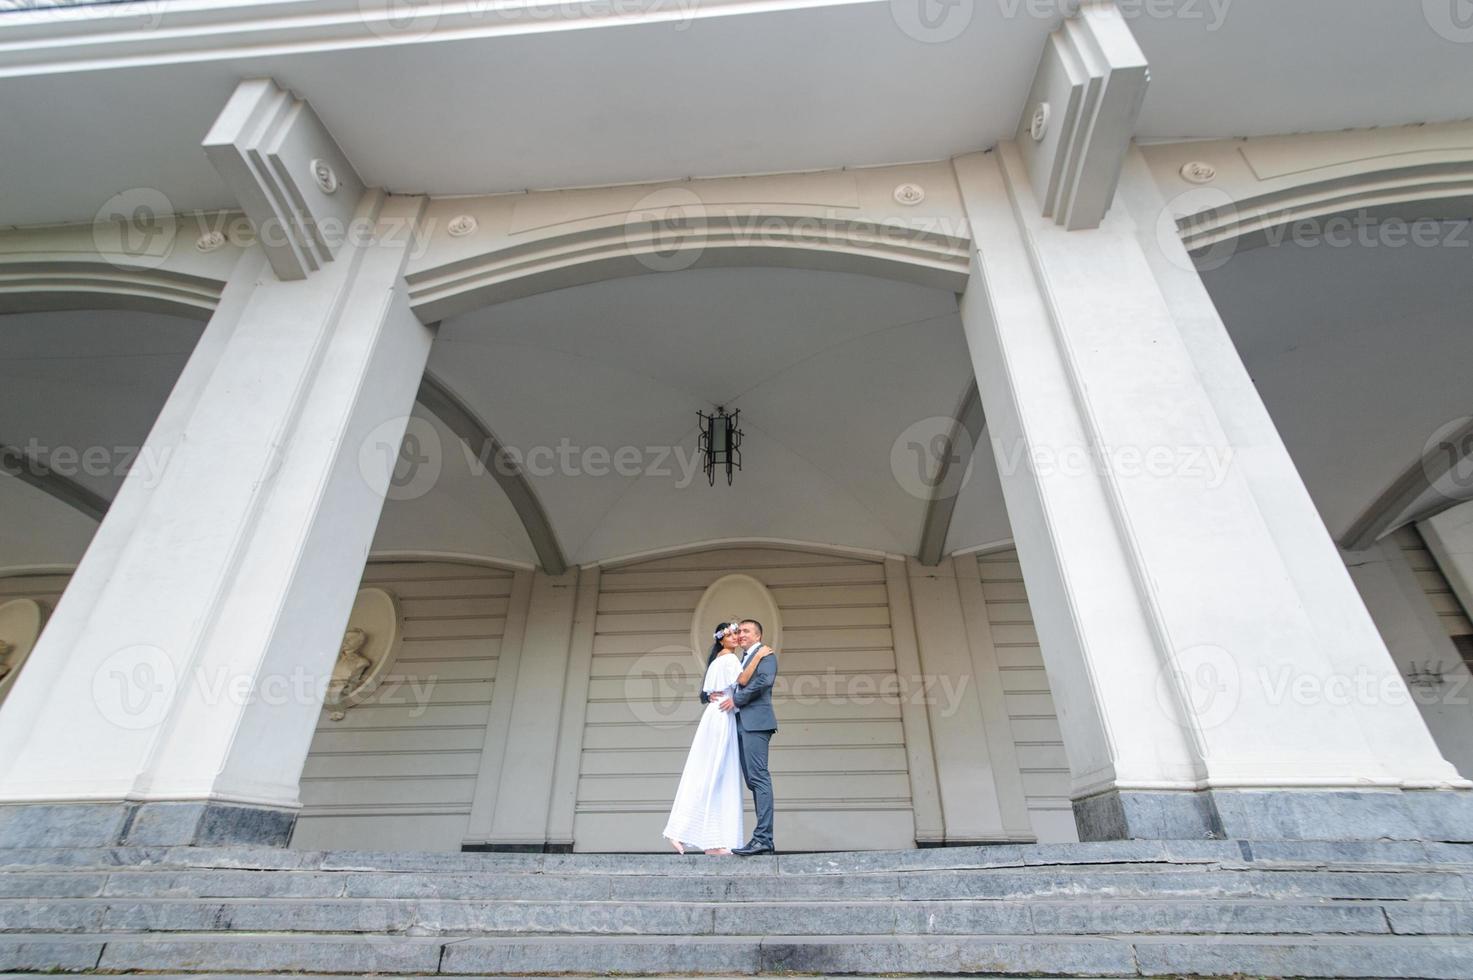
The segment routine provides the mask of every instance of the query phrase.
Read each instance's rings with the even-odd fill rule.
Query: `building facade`
[[[733,614],[761,618],[781,660],[773,759],[780,850],[827,850],[1127,838],[1473,839],[1473,489],[1468,395],[1473,125],[1465,121],[1473,32],[1445,5],[1231,5],[837,3],[580,5],[140,0],[0,12],[0,100],[8,126],[0,247],[6,522],[0,542],[0,836],[77,843],[254,842],[313,848],[653,851],[694,729],[710,628]],[[740,410],[741,468],[706,474],[696,414]],[[1403,68],[1371,79],[1351,43],[1373,36]]]

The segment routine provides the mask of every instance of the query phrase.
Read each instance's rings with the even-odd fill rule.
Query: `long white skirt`
[[[722,712],[715,704],[708,704],[703,711],[676,793],[670,817],[663,833],[665,837],[702,850],[739,847],[744,844],[742,784],[738,736],[734,712]],[[716,657],[706,675],[705,691],[723,690],[731,684],[741,667],[734,655]]]

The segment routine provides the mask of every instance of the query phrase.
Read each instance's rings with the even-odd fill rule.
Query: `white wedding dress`
[[[738,847],[744,845],[742,784],[738,737],[734,712],[723,712],[714,702],[705,706],[677,789],[670,817],[664,831],[664,838],[703,850]],[[718,655],[706,671],[702,689],[707,693],[731,689],[741,671],[741,658],[733,652]]]

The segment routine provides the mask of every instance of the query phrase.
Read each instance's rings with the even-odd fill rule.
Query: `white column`
[[[352,219],[377,237],[347,242],[312,275],[289,282],[276,278],[259,245],[243,255],[198,346],[142,451],[164,466],[155,485],[139,467],[128,477],[0,716],[0,802],[172,803],[183,806],[103,808],[82,815],[49,807],[50,839],[86,842],[89,833],[141,842],[253,839],[284,843],[298,804],[298,780],[433,335],[409,310],[400,273],[423,200],[363,194]]]
[[[921,676],[949,684],[956,695],[944,711],[932,711],[929,716],[942,815],[947,843],[1030,839],[1025,809],[1020,815],[1007,788],[1017,776],[1015,761],[1010,772],[1000,772],[993,751],[995,740],[988,737],[996,719],[985,714],[983,704],[993,700],[992,692],[982,692],[981,684],[996,683],[996,679],[976,676],[966,617],[952,561],[928,568],[911,559],[907,564],[907,581],[914,612]]]
[[[976,555],[970,554],[953,558],[951,562],[966,627],[976,696],[981,706],[983,730],[992,764],[992,777],[1002,823],[1002,831],[1008,839],[1031,842],[1037,839],[1029,812],[1017,748],[1008,712],[1003,679],[993,639],[981,574]]]
[[[574,568],[557,577],[537,570],[532,585],[523,650],[516,683],[498,792],[488,842],[498,848],[541,849],[545,848],[567,673],[579,572]]]
[[[1438,753],[1252,385],[1196,272],[1174,234],[1157,235],[1165,204],[1137,151],[1128,152],[1113,206],[1097,228],[1068,230],[1045,217],[1016,144],[955,161],[976,249],[973,279],[961,308],[1013,528],[1071,761],[1081,836],[1417,836],[1469,799],[1466,793],[1413,802],[1399,790],[1469,787]]]
[[[463,845],[467,849],[481,849],[490,844],[492,824],[501,788],[501,775],[505,764],[531,601],[534,571],[523,570],[515,573],[509,599],[507,620],[500,646],[491,703],[488,714],[475,790]]]
[[[573,850],[577,791],[586,718],[599,597],[600,566],[592,565],[579,569],[577,589],[562,706],[556,758],[552,778],[552,792],[547,824],[546,843],[549,850],[569,851]]]
[[[916,842],[918,846],[935,846],[947,841],[946,827],[943,815],[932,732],[931,697],[901,697],[901,719],[910,783]],[[923,692],[932,691],[927,683],[935,679],[921,665],[914,609],[909,586],[906,559],[886,558],[884,565],[897,674]]]

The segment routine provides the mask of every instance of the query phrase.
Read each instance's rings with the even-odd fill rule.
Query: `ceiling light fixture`
[[[731,486],[734,470],[742,469],[740,447],[743,432],[738,428],[739,410],[728,414],[723,406],[717,406],[715,413],[708,415],[698,410],[698,417],[700,421],[698,447],[703,457],[703,463],[710,485],[715,486],[717,468],[724,466],[727,483]]]

